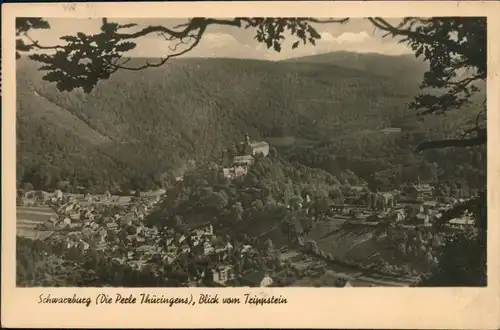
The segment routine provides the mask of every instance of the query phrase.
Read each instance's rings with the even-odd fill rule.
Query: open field
[[[373,228],[367,227],[357,227],[347,230],[340,228],[345,221],[341,219],[334,219],[332,220],[318,223],[313,231],[306,237],[305,241],[312,240],[316,241],[318,247],[326,253],[337,259],[345,259],[360,262],[370,263],[372,258],[378,253],[386,255],[391,260],[391,249],[385,248],[383,242],[376,239],[373,235]],[[300,279],[294,286],[313,286],[316,284],[323,286],[334,286],[336,279],[340,277],[348,279],[352,286],[409,286],[417,281],[413,278],[385,276],[379,274],[375,274],[358,268],[329,262],[325,267],[327,271],[326,274],[316,277],[305,277]],[[281,254],[281,260],[291,262],[294,268],[304,270],[314,264],[319,262],[323,263],[320,258],[302,252],[291,248]],[[277,246],[286,246],[287,244],[282,235],[279,235],[279,227],[270,235]]]
[[[318,223],[314,229],[304,240],[315,240],[319,248],[327,254],[331,254],[335,258],[343,258],[353,250],[360,246],[362,246],[364,242],[371,240],[373,236],[374,229],[369,227],[360,226],[351,228],[347,230],[342,228],[342,226],[346,220],[340,218]],[[363,257],[367,258],[374,251],[366,251],[366,255]]]
[[[277,147],[292,147],[298,145],[309,145],[315,142],[308,139],[292,136],[285,136],[283,137],[267,137],[266,139],[272,146]]]
[[[46,206],[37,206],[33,207],[25,206],[18,206],[16,209],[16,213],[17,221],[30,221],[43,222],[49,219],[51,215],[55,215],[54,211],[50,207]]]
[[[331,264],[325,265],[326,273],[318,277],[311,277],[307,276],[302,278],[295,283],[294,286],[313,286],[317,284],[321,286],[334,286],[335,282],[338,278],[345,278],[354,286],[364,287],[371,286],[390,286],[403,287],[408,286],[416,282],[415,278],[385,276],[366,272],[353,267],[350,267],[342,265],[336,265],[329,263]],[[290,250],[282,253],[281,258],[284,261],[289,261],[294,268],[304,270],[312,266],[317,263],[324,263],[314,256],[304,254],[298,251]]]
[[[26,238],[37,239],[44,239],[52,233],[49,231],[41,231],[36,229],[36,226],[49,220],[51,216],[55,215],[51,208],[47,206],[40,206],[32,207],[18,206],[16,210],[16,232],[17,236],[21,236]]]
[[[317,284],[324,286],[334,286],[335,282],[338,278],[343,278],[348,280],[353,287],[370,287],[374,286],[381,287],[405,287],[415,283],[415,279],[407,278],[395,278],[372,276],[366,276],[361,273],[345,273],[329,270],[327,270],[325,274],[317,278],[304,277],[294,283],[294,287],[305,287]]]

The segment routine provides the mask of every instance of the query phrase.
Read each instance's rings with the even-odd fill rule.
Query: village
[[[43,239],[47,244],[64,246],[68,250],[75,249],[83,253],[92,249],[110,257],[114,261],[140,271],[145,267],[158,263],[172,265],[189,255],[189,260],[202,259],[210,261],[194,276],[189,275],[185,282],[189,286],[233,286],[236,280],[239,286],[262,286],[285,285],[276,279],[292,269],[301,271],[301,277],[325,275],[325,261],[333,261],[326,254],[316,251],[319,258],[301,253],[303,249],[311,249],[301,235],[289,238],[289,244],[265,250],[266,257],[276,260],[279,265],[274,271],[264,271],[255,263],[249,262],[237,263],[233,260],[252,260],[263,251],[262,247],[253,246],[251,241],[237,243],[226,235],[218,235],[209,221],[181,231],[166,227],[161,228],[146,226],[145,219],[165,196],[165,189],[137,197],[112,196],[108,191],[102,195],[67,195],[56,189],[54,193],[38,192],[18,192],[18,206],[27,208],[43,204],[53,210],[55,214],[36,226],[36,231],[45,233]],[[304,200],[285,206],[290,210],[303,213],[314,222],[340,221],[346,227],[379,227],[384,224],[404,230],[434,226],[443,215],[455,205],[466,202],[465,199],[439,199],[435,195],[433,185],[426,183],[414,183],[393,191],[369,193],[370,201],[368,205],[358,205],[355,200],[367,195],[367,188],[363,186],[352,187],[353,196],[342,205],[330,204],[326,214],[309,213],[313,202],[308,195]],[[232,166],[222,168],[221,175],[230,181],[244,176],[255,161],[254,157],[266,157],[269,153],[269,144],[265,142],[252,142],[246,133],[245,140],[239,146],[239,153],[233,157]],[[466,210],[462,216],[447,221],[445,226],[454,230],[460,230],[474,224],[473,216]],[[345,275],[337,277],[336,286],[348,286],[361,281]],[[373,278],[365,281],[365,285],[374,282]],[[388,235],[386,230],[382,235]]]
[[[341,205],[329,204],[330,211],[329,215],[333,217],[348,219],[350,224],[354,224],[370,226],[376,226],[381,222],[387,222],[394,223],[407,228],[414,228],[418,226],[432,226],[443,214],[458,204],[464,203],[472,198],[441,198],[436,196],[435,188],[432,184],[418,182],[405,185],[399,189],[382,192],[378,191],[371,194],[372,201],[368,207],[356,205],[356,201],[366,196],[368,190],[366,185],[351,187],[352,195],[351,200],[347,200]],[[244,142],[240,143],[240,154],[233,157],[232,166],[223,168],[223,176],[231,180],[241,177],[248,173],[248,169],[255,161],[257,155],[265,157],[269,154],[270,146],[266,141],[251,142],[249,135],[245,134]],[[462,228],[474,225],[473,215],[466,210],[463,215],[449,220],[445,225],[454,228]],[[308,212],[308,207],[312,199],[307,195],[305,200],[296,206]]]
[[[230,255],[236,255],[240,258],[253,252],[253,248],[250,244],[234,248],[229,241],[215,235],[211,224],[207,224],[190,228],[189,232],[180,233],[171,228],[146,227],[143,221],[148,212],[160,201],[160,197],[134,199],[119,213],[107,216],[103,215],[112,205],[79,204],[74,197],[63,197],[59,198],[54,197],[47,203],[56,211],[56,216],[51,217],[48,221],[39,225],[38,230],[49,232],[45,239],[46,243],[55,245],[63,244],[66,249],[77,249],[84,253],[92,248],[105,255],[112,256],[112,260],[130,266],[134,269],[140,270],[151,262],[166,264],[172,264],[183,255],[191,254],[202,255],[210,259],[216,266],[211,271],[213,285],[222,285],[227,281],[233,279],[232,267],[228,264]],[[202,279],[206,280],[206,275],[202,273],[197,279],[189,278],[191,285],[196,286]]]

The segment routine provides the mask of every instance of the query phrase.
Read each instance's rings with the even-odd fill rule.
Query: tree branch
[[[466,87],[471,83],[477,80],[484,80],[484,77],[481,75],[474,75],[474,76],[462,79],[463,80],[455,81],[449,81],[445,82],[445,87],[454,86],[461,88],[465,88]]]
[[[376,27],[383,31],[389,32],[384,37],[389,34],[393,36],[403,36],[409,38],[401,41],[407,41],[411,40],[423,42],[429,45],[436,45],[436,43],[446,46],[447,51],[450,53],[460,54],[464,55],[469,59],[474,58],[473,54],[469,54],[464,47],[451,39],[441,38],[438,41],[433,34],[419,32],[415,29],[412,29],[415,24],[414,18],[409,17],[403,20],[398,27],[394,26],[381,17],[371,17],[367,19]],[[430,20],[419,19],[422,23],[430,23]],[[406,28],[403,28],[409,21],[410,25]],[[483,78],[484,80],[485,72],[481,72]]]
[[[241,18],[236,18],[231,20],[223,19],[199,18],[192,18],[188,23],[182,24],[177,25],[176,27],[185,27],[181,30],[176,30],[163,26],[149,26],[139,31],[132,33],[116,33],[115,35],[119,40],[133,39],[140,38],[152,33],[160,33],[164,34],[169,35],[171,39],[179,39],[187,37],[189,33],[197,29],[205,28],[213,24],[229,26],[241,27]]]
[[[369,17],[368,20],[376,27],[383,31],[385,31],[394,36],[404,36],[419,40],[424,40],[430,43],[436,42],[435,38],[428,34],[420,33],[410,28],[415,24],[413,22],[408,29],[403,29],[404,24],[402,24],[398,27],[394,26],[388,22],[384,19],[379,17]],[[453,51],[457,50],[460,54],[460,48],[456,46],[455,42],[448,42],[444,39],[439,41],[454,49]]]
[[[469,147],[483,145],[487,142],[486,134],[480,135],[474,138],[466,139],[450,139],[431,141],[426,142],[422,143],[417,147],[415,151],[419,152],[430,149],[440,149],[450,147]]]
[[[39,44],[39,42],[33,39],[29,36],[27,32],[26,32],[22,35],[27,38],[31,43],[29,46],[32,47],[42,50],[50,50],[63,49],[64,47],[60,45],[50,46],[43,46]]]
[[[311,18],[307,18],[306,20],[313,23],[320,23],[318,24],[327,23],[338,23],[343,24],[349,21],[350,19],[351,18],[333,19],[321,19]]]
[[[172,54],[168,55],[161,59],[158,63],[154,64],[147,62],[143,65],[138,67],[128,67],[117,65],[114,67],[117,69],[122,69],[132,71],[139,71],[144,69],[149,68],[159,67],[165,64],[169,59],[180,56],[190,51],[198,45],[201,40],[204,33],[206,29],[206,26],[202,26],[204,27],[201,27],[199,32],[197,36],[194,37],[195,41],[189,47],[184,50],[177,53]]]

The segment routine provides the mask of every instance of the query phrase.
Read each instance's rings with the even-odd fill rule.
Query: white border
[[[496,187],[500,174],[494,143],[500,135],[493,127],[499,124],[498,70],[499,58],[500,4],[496,2],[408,2],[398,1],[376,2],[294,2],[262,2],[226,3],[219,2],[179,3],[76,3],[73,11],[60,4],[2,4],[2,110],[2,327],[100,327],[131,328],[144,327],[280,327],[303,328],[308,327],[331,328],[456,328],[467,329],[500,328],[498,246],[499,193]],[[16,16],[55,17],[185,17],[206,16],[211,17],[255,16],[362,17],[371,16],[392,17],[415,16],[488,16],[488,22],[488,186],[488,230],[488,288],[347,288],[342,290],[333,288],[211,289],[166,289],[162,290],[122,289],[59,289],[15,288],[15,155],[15,55],[14,20]],[[168,295],[184,295],[210,292],[222,295],[241,295],[247,292],[264,292],[287,297],[289,304],[258,307],[243,305],[199,305],[193,307],[178,306],[174,307],[144,305],[120,306],[116,305],[84,307],[80,305],[37,305],[38,297],[41,293],[95,295],[100,292],[140,293],[145,291]]]

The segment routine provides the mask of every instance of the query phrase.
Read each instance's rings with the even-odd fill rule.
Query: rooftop
[[[246,156],[237,156],[233,157],[233,161],[236,162],[240,162],[253,161],[254,159],[253,157],[249,155],[244,155]]]
[[[249,284],[255,284],[253,285],[260,284],[265,275],[265,272],[260,270],[255,270],[251,271],[242,276],[241,280]]]
[[[252,148],[265,147],[270,145],[268,143],[264,141],[259,141],[261,142],[251,142],[250,145]]]

